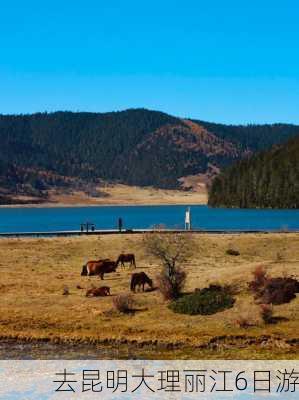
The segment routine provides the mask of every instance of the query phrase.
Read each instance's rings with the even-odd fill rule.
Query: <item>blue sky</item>
[[[0,113],[24,113],[40,111],[65,110],[102,112],[137,107],[158,109],[175,115],[219,122],[233,123],[288,122],[299,123],[299,5],[297,1],[287,0],[282,1],[190,0],[181,1],[157,0],[114,0],[12,1],[1,3],[0,22]]]

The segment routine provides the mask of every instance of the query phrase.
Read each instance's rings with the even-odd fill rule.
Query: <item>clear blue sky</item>
[[[173,114],[218,122],[237,123],[264,122],[299,122],[299,4],[297,0],[243,0],[183,0],[118,0],[59,0],[32,1],[11,0],[1,2],[0,21],[0,113],[23,113],[54,110],[107,111],[141,107],[160,110]]]

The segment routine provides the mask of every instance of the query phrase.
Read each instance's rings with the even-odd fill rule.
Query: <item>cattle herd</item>
[[[132,267],[136,268],[135,255],[130,253],[126,254],[121,253],[115,262],[110,259],[106,259],[92,260],[83,265],[82,269],[81,276],[93,276],[97,275],[103,280],[105,274],[115,272],[120,264],[123,268],[127,262]],[[144,291],[146,283],[150,288],[153,288],[153,281],[148,277],[146,273],[142,272],[138,272],[131,275],[130,290],[135,292],[137,287],[138,287]],[[101,296],[105,296],[110,295],[110,287],[106,286],[101,287],[88,289],[86,293],[86,297]]]

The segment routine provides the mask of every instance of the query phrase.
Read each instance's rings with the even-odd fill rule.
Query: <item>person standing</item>
[[[121,217],[119,217],[118,220],[118,228],[119,232],[122,232],[123,222]]]
[[[185,230],[191,230],[191,216],[190,207],[188,207],[185,213]]]

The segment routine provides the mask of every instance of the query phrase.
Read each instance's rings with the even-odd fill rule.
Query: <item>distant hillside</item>
[[[239,207],[245,208],[250,207],[293,208],[299,208],[299,136],[280,146],[275,146],[271,149],[238,162],[225,170],[218,176],[214,180],[209,193],[209,205],[214,206]]]
[[[230,126],[199,121],[184,120],[160,112],[141,109],[133,109],[120,112],[102,113],[79,113],[67,112],[41,113],[30,115],[0,116],[0,197],[11,194],[46,195],[48,188],[55,186],[71,187],[101,180],[119,182],[131,185],[144,186],[150,185],[160,188],[178,188],[186,177],[197,175],[202,179],[210,180],[216,172],[247,155],[285,141],[289,138],[299,134],[299,126],[281,124],[271,125]]]
[[[202,121],[195,121],[210,132],[213,132],[217,137],[230,142],[239,147],[242,151],[246,151],[248,148],[252,152],[263,150],[272,147],[274,144],[281,143],[299,134],[299,126],[288,124],[271,124],[257,125],[253,124],[245,125],[229,125],[210,123]]]

